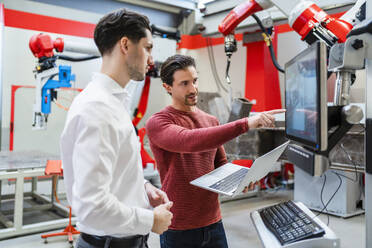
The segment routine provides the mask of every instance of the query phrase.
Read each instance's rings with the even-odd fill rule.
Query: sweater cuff
[[[144,235],[148,234],[151,230],[153,225],[154,219],[154,214],[152,210],[145,209],[141,208],[137,208],[137,218],[139,224],[137,229],[135,230],[139,233],[138,234]]]
[[[237,127],[239,127],[242,131],[242,133],[244,133],[248,131],[249,130],[248,121],[247,119],[248,117],[245,118],[243,118],[236,121],[237,123]]]

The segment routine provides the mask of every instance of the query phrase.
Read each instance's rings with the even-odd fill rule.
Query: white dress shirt
[[[94,235],[102,236],[107,235],[119,237],[149,233],[153,224],[153,214],[145,191],[140,150],[140,145],[129,115],[125,108],[129,97],[127,91],[107,75],[100,73],[95,73],[92,80],[88,85],[74,100],[70,108],[60,142],[65,184],[68,200],[78,221],[77,226],[79,231]]]

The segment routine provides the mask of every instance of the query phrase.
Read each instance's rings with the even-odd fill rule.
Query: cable
[[[209,39],[208,37],[206,38],[207,46],[208,56],[210,64],[211,70],[213,77],[214,77],[218,92],[222,91],[221,90],[221,88],[219,84],[218,83],[218,79],[217,79],[215,74],[214,73],[213,63],[212,61],[210,49],[209,44]]]
[[[269,49],[272,60],[273,63],[277,70],[283,73],[285,73],[284,69],[282,68],[281,68],[276,59],[275,56],[274,50],[272,44],[268,47]]]
[[[353,179],[349,177],[335,172],[337,174],[340,176],[350,180],[353,182],[357,182],[359,177],[358,178],[358,173],[357,168],[358,164],[353,161],[350,154],[349,153],[344,146],[344,143],[340,143],[340,147],[346,155],[348,159],[354,166],[355,175],[355,179]],[[358,134],[359,134],[365,131],[365,129],[363,125],[362,124],[358,124],[362,126],[362,130],[357,133]]]
[[[326,176],[324,173],[324,180],[321,190],[320,199],[323,206],[324,207],[326,212],[328,212],[328,211],[323,200],[323,195],[324,189],[326,182]],[[329,216],[327,213],[327,227],[329,223]]]
[[[153,35],[158,35],[163,38],[173,39],[177,41],[178,43],[181,39],[181,35],[179,30],[178,32],[178,30],[174,32],[170,31],[160,28],[153,24],[151,26],[151,31]]]
[[[353,179],[349,177],[342,174],[340,174],[336,172],[333,172],[339,176],[343,177],[355,183],[358,182],[358,186],[359,186],[361,190],[360,192],[359,199],[362,199],[362,195],[363,197],[365,196],[364,189],[363,181],[363,177],[360,177],[357,170],[357,166],[358,164],[353,161],[350,155],[344,146],[343,142],[342,144],[341,142],[340,146],[343,151],[347,156],[350,162],[354,165],[355,173],[355,179]],[[362,125],[364,124],[359,124],[362,128],[363,129],[356,134],[359,134],[365,131],[365,127]],[[362,206],[362,210],[364,210]]]
[[[264,34],[264,38],[269,49],[273,65],[275,66],[277,70],[283,73],[285,72],[283,68],[279,65],[275,56],[275,53],[273,49],[271,37],[268,33],[264,26],[263,25],[261,21],[257,16],[258,15],[252,14],[252,16],[256,21],[263,33]]]
[[[219,93],[221,88],[227,93],[228,93],[228,89],[225,88],[219,77],[216,66],[215,61],[214,53],[212,45],[211,38],[209,37],[206,38],[208,53],[208,55],[210,63],[213,76],[216,82],[216,83]]]
[[[68,61],[77,62],[85,61],[95,59],[101,57],[99,56],[88,56],[78,57],[74,57],[63,55],[56,55],[57,59],[60,59]]]
[[[218,74],[218,73],[215,61],[216,61],[215,59],[214,52],[212,44],[211,38],[208,38],[209,42],[209,46],[211,55],[212,62],[214,70],[214,73],[217,79],[217,81],[221,87],[225,92],[228,92],[228,89],[225,88]]]
[[[321,214],[325,213],[324,212],[324,211],[332,200],[336,194],[339,190],[342,184],[342,179],[337,173],[331,172],[333,173],[338,176],[338,177],[340,181],[340,183],[336,190],[328,201],[324,206],[322,210],[316,215],[313,218],[313,219]],[[324,180],[321,192],[321,200],[322,198],[323,191],[325,184],[326,180],[326,176],[324,173],[325,180]],[[328,222],[327,225],[329,224]]]

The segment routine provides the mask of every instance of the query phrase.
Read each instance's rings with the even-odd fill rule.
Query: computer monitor
[[[315,151],[323,151],[327,149],[328,132],[327,97],[327,49],[325,43],[321,42],[316,42],[285,64],[285,106],[286,110],[285,119],[286,136],[290,139],[298,142]]]

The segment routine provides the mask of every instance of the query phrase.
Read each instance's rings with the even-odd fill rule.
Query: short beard
[[[185,105],[188,106],[196,106],[197,104],[197,102],[193,103],[189,103],[186,101],[185,100]]]
[[[145,79],[145,75],[137,70],[136,67],[129,64],[127,64],[128,71],[130,79],[134,80],[135,81],[143,81]]]
[[[187,106],[196,106],[197,105],[197,101],[196,99],[195,103],[189,103],[188,101],[188,97],[192,95],[189,95],[185,97],[184,105],[185,104]],[[197,96],[197,95],[198,94],[194,95]]]

